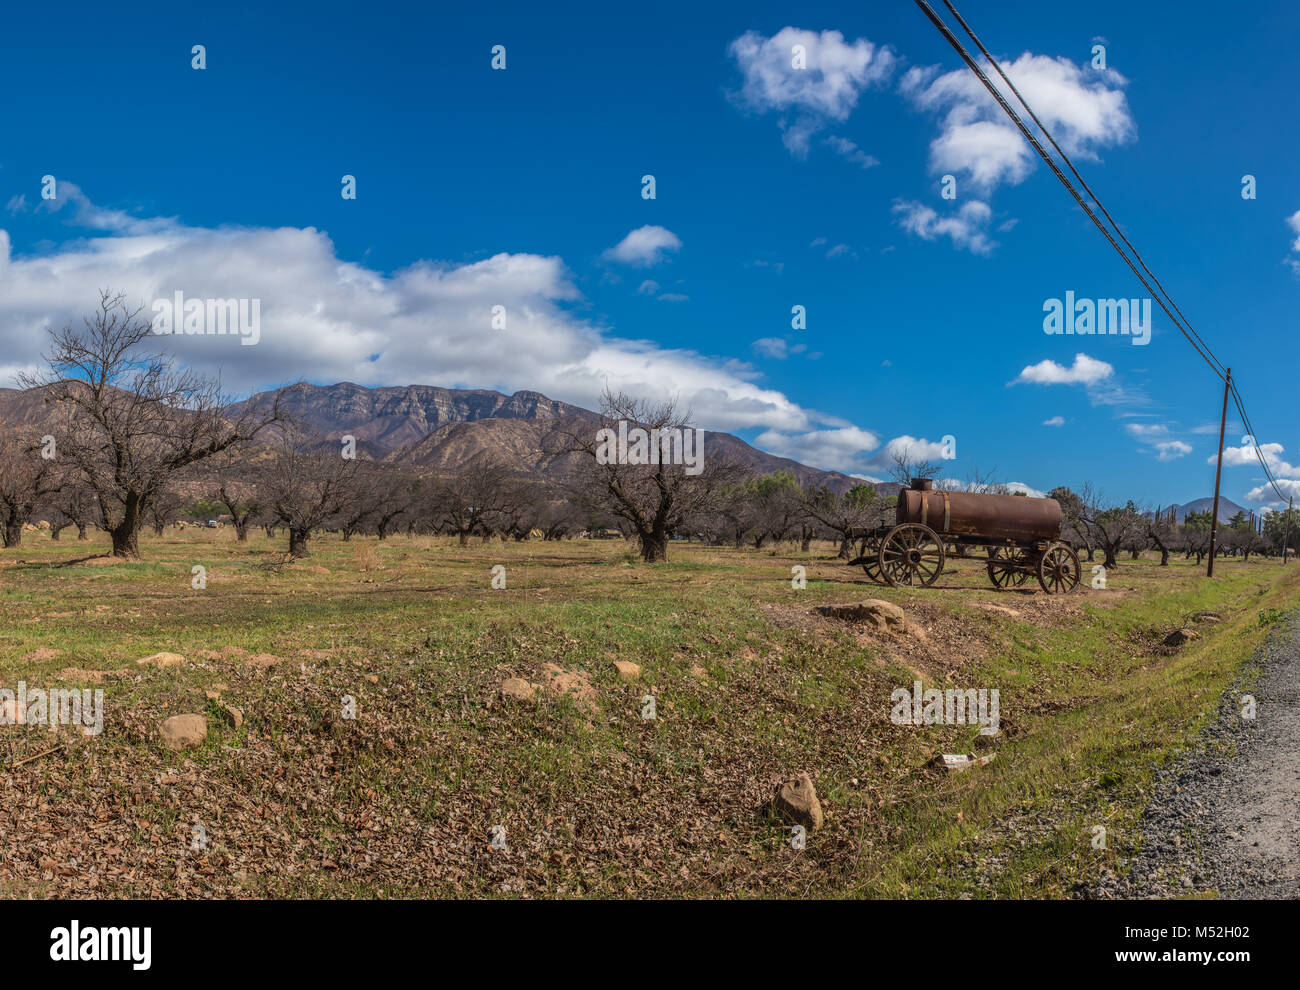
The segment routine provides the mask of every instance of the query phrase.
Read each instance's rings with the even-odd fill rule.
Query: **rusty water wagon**
[[[871,580],[892,586],[931,586],[942,572],[947,558],[985,559],[988,576],[996,588],[1019,587],[1033,574],[1047,593],[1068,593],[1077,586],[1081,572],[1078,557],[1071,544],[1060,539],[1062,511],[1055,499],[993,494],[934,490],[929,479],[914,479],[910,487],[899,492],[894,526],[882,526],[868,535],[864,555],[856,559]]]

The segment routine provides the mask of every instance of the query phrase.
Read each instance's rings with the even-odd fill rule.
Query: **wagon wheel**
[[[1057,542],[1050,544],[1040,557],[1037,568],[1038,580],[1043,590],[1050,594],[1071,592],[1077,585],[1080,578],[1080,565],[1077,555],[1073,549],[1066,544]]]
[[[989,551],[989,559],[986,565],[987,572],[990,580],[997,588],[1018,587],[1028,581],[1031,559],[1026,552],[1018,548],[1005,548],[1005,555],[1001,555],[1004,548],[992,547]]]
[[[873,534],[867,538],[861,560],[864,571],[869,580],[878,584],[886,583],[881,573],[878,556],[880,543],[879,538]]]
[[[880,572],[885,582],[891,586],[930,586],[943,570],[945,555],[944,544],[927,525],[907,523],[895,527],[883,538],[878,555]]]

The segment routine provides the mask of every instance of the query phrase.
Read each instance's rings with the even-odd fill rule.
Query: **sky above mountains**
[[[260,299],[260,337],[253,347],[232,335],[160,336],[159,345],[242,393],[293,381],[525,389],[591,408],[606,385],[691,408],[695,423],[817,467],[883,478],[897,447],[937,459],[946,435],[956,440],[948,475],[991,474],[1035,491],[1092,481],[1115,497],[1165,505],[1210,491],[1222,387],[1157,308],[1149,337],[1044,333],[1052,300],[1146,299],[1146,293],[912,2],[785,6],[750,2],[625,8],[608,5],[224,5],[200,13],[145,3],[126,10],[79,4],[9,11],[0,80],[12,97],[0,112],[0,385],[39,359],[48,326],[79,320],[110,285],[145,303],[170,297]],[[1190,319],[1233,372],[1283,491],[1300,488],[1287,378],[1300,344],[1289,330],[1300,289],[1300,140],[1294,129],[1300,9],[1280,1],[1231,10],[1207,3],[1050,5],[966,0],[960,7]],[[1224,492],[1245,505],[1267,501],[1252,445],[1230,421]]]

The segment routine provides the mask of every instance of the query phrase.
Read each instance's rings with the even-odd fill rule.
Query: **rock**
[[[975,766],[984,766],[993,760],[996,754],[990,754],[978,757],[973,754],[941,754],[933,759],[934,764],[948,770],[963,770]]]
[[[160,726],[160,735],[164,746],[169,749],[178,750],[202,744],[206,738],[208,729],[206,717],[199,714],[186,713],[169,717]]]
[[[1173,632],[1166,637],[1164,641],[1164,645],[1175,647],[1180,646],[1191,640],[1198,639],[1201,633],[1189,628],[1182,628]]]
[[[1204,623],[1217,624],[1223,621],[1222,616],[1216,613],[1210,612],[1203,612],[1197,614],[1193,617],[1195,621]]]
[[[823,812],[811,778],[807,773],[800,773],[779,786],[772,802],[773,811],[784,820],[792,824],[802,825],[810,831],[819,828],[823,822]]]
[[[613,664],[621,678],[625,680],[632,680],[638,678],[641,673],[641,667],[634,663],[627,661],[619,661],[615,660]]]
[[[243,709],[226,704],[219,704],[217,707],[218,713],[230,728],[237,730],[242,727],[244,719]]]
[[[378,676],[373,674],[368,674],[364,676],[366,681],[372,684],[378,684],[379,680]]]
[[[162,668],[170,667],[183,663],[185,659],[182,655],[168,652],[160,652],[136,661],[138,665],[151,665],[155,667]]]
[[[844,605],[824,606],[817,609],[821,614],[844,621],[857,622],[870,622],[876,625],[879,629],[901,634],[905,631],[906,623],[904,611],[898,606],[886,601],[875,599],[869,599],[860,603]]]
[[[512,677],[504,681],[499,689],[502,699],[523,702],[532,700],[536,692],[534,686],[523,678]]]

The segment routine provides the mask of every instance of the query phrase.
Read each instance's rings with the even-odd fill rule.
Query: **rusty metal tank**
[[[987,540],[1032,541],[1056,541],[1060,535],[1063,512],[1055,499],[980,493],[936,491],[929,480],[913,480],[913,487],[899,491],[896,512],[896,524],[920,523],[941,534],[976,537]]]

